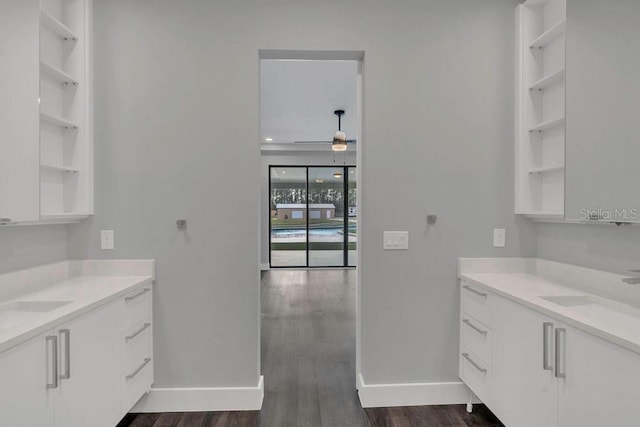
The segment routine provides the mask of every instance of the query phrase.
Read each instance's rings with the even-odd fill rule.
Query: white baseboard
[[[264,377],[261,376],[256,387],[185,388],[152,388],[150,392],[139,400],[130,412],[148,413],[167,412],[221,411],[256,410],[261,410],[264,393]]]
[[[474,403],[480,403],[465,384],[461,382],[423,383],[389,384],[365,384],[362,374],[358,374],[358,382],[357,387],[362,407],[381,407],[404,406],[433,405],[458,404],[463,404],[468,403],[471,395]]]
[[[262,271],[266,271],[270,270],[270,266],[269,263],[261,263],[260,266],[260,270]]]

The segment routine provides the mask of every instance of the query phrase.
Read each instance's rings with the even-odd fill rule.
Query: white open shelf
[[[515,212],[539,220],[562,219],[564,215],[564,176],[565,160],[564,156],[565,142],[565,66],[566,0],[527,0],[518,7],[518,66],[517,75],[518,87],[517,94],[515,180],[516,195]]]
[[[40,0],[40,127],[40,218],[43,223],[73,222],[81,220],[93,212],[93,145],[91,123],[91,67],[90,63],[91,31],[89,18],[91,14],[91,0]]]
[[[43,75],[47,75],[60,83],[67,84],[76,85],[78,84],[78,80],[74,78],[70,75],[62,70],[47,64],[43,62],[40,62],[40,70]]]
[[[530,44],[529,49],[542,49],[548,45],[551,42],[560,37],[564,35],[566,31],[566,20],[564,19],[559,22],[546,31],[538,37]]]
[[[42,25],[49,29],[62,38],[62,39],[67,40],[77,41],[79,36],[70,29],[60,21],[45,11],[40,11],[40,17]]]
[[[528,173],[531,174],[541,174],[560,171],[564,170],[564,165],[555,165],[557,166],[542,167],[538,168],[530,169]]]
[[[528,130],[531,133],[539,133],[559,127],[565,125],[565,118],[558,118],[543,122]]]
[[[76,169],[63,166],[47,164],[41,164],[41,168],[46,169],[52,171],[70,173],[77,173],[80,171]]]
[[[40,115],[41,119],[47,122],[61,127],[67,129],[71,128],[78,129],[78,124],[72,122],[64,118],[52,115],[47,113],[41,112]]]
[[[544,77],[536,82],[530,87],[530,91],[541,91],[565,79],[565,69],[563,69]]]

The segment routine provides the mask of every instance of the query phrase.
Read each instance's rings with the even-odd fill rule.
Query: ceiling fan
[[[356,143],[355,139],[348,140],[346,137],[346,133],[341,130],[341,117],[345,114],[345,110],[335,110],[334,113],[338,118],[338,129],[334,135],[333,141],[293,141],[296,143],[332,143],[332,151],[346,151],[348,143]]]

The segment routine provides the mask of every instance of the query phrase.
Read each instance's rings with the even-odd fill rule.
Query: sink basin
[[[587,295],[578,295],[576,296],[541,296],[541,298],[564,307],[570,308],[572,312],[581,314],[600,321],[621,326],[638,325],[640,321],[640,309],[629,305]]]
[[[73,301],[16,301],[1,305],[0,306],[0,329],[4,329],[12,327],[24,322],[29,321],[42,315],[72,302]]]
[[[567,307],[571,307],[591,304],[596,303],[589,296],[583,295],[576,296],[542,296],[541,298],[556,304]]]

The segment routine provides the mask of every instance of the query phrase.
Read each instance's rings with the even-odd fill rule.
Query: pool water
[[[274,237],[285,238],[306,237],[306,230],[303,228],[300,229],[272,229],[271,234]],[[310,229],[309,232],[310,236],[335,237],[343,237],[343,228],[319,228],[317,229]],[[349,226],[350,233],[355,233],[356,229],[355,225],[353,226]]]

